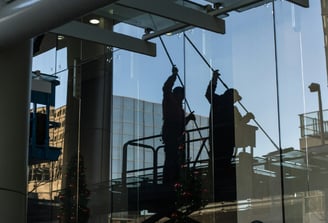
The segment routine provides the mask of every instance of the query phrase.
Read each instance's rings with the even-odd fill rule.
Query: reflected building
[[[300,121],[300,149],[303,151],[307,150],[305,149],[310,149],[314,147],[318,147],[322,146],[322,142],[321,137],[322,137],[320,121],[320,111],[314,111],[316,112],[312,112],[299,115]],[[328,140],[328,123],[325,118],[326,116],[327,118],[328,111],[324,109],[323,114],[323,133],[324,145],[327,144]]]
[[[122,169],[123,147],[130,141],[136,140],[139,142],[141,141],[148,146],[159,150],[157,164],[161,167],[164,163],[164,158],[163,143],[161,138],[162,118],[162,105],[159,103],[154,103],[132,98],[119,96],[113,96],[113,125],[112,129],[113,133],[112,144],[112,179],[122,178]],[[126,164],[127,170],[132,170],[153,167],[153,153],[151,149],[139,149],[128,151]],[[208,126],[208,118],[203,116],[195,115],[198,127],[204,127]],[[192,143],[189,156],[194,157],[197,155],[200,145],[196,143]],[[199,132],[192,132],[189,137],[192,138],[199,136]],[[194,128],[194,123],[190,122],[187,126],[186,129]],[[208,133],[206,130],[201,133],[207,138]],[[204,159],[207,155],[202,152],[202,158]]]
[[[163,144],[161,139],[162,117],[162,105],[159,103],[155,103],[128,97],[118,96],[113,96],[113,103],[112,150],[111,177],[114,181],[122,178],[123,152],[123,148],[126,143],[130,141],[151,137],[151,139],[143,141],[154,148],[158,148],[162,148]],[[50,113],[50,120],[59,123],[61,127],[55,128],[50,128],[49,135],[50,140],[49,145],[55,147],[62,148],[62,155],[60,155],[58,161],[30,165],[29,170],[28,189],[29,197],[34,198],[48,200],[55,199],[61,189],[62,185],[63,156],[65,148],[64,139],[65,137],[66,105],[58,108],[51,108]],[[132,170],[146,168],[150,168],[153,166],[152,151],[136,150],[128,153],[127,160],[127,169]],[[196,121],[200,127],[204,127],[208,125],[208,118],[203,116],[196,115]],[[195,157],[199,151],[200,143],[193,143],[192,145],[190,156]],[[158,156],[158,165],[163,165],[164,161],[164,151],[160,149]],[[192,132],[189,137],[195,139],[200,132]],[[37,111],[45,114],[45,109],[41,107]],[[203,152],[200,157],[204,159],[208,156]],[[186,128],[190,129],[194,127],[191,122]],[[204,137],[209,133],[203,131]],[[145,174],[146,171],[141,174]]]
[[[122,96],[113,96],[112,156],[111,173],[114,185],[121,185],[124,178],[134,184],[143,180],[153,179],[154,165],[158,166],[159,180],[161,173],[161,167],[164,162],[163,144],[160,136],[162,124],[162,108],[160,104]],[[321,189],[320,177],[322,176],[323,167],[327,165],[328,160],[324,160],[327,153],[326,146],[320,145],[320,135],[318,129],[317,111],[300,115],[301,136],[300,141],[300,150],[289,148],[282,150],[284,170],[287,177],[285,183],[286,203],[286,208],[293,212],[297,209],[304,211],[297,214],[296,221],[308,218],[315,213],[325,213],[325,195]],[[251,151],[247,152],[241,146],[235,161],[238,167],[236,171],[238,204],[232,201],[210,203],[200,211],[202,217],[195,213],[191,215],[194,219],[212,221],[213,217],[219,219],[235,219],[235,208],[240,209],[241,213],[250,211],[254,204],[260,205],[263,210],[269,207],[274,207],[275,202],[268,200],[270,194],[279,199],[280,188],[277,183],[281,164],[279,152],[271,152],[261,157],[250,156]],[[61,154],[58,161],[38,164],[30,166],[29,182],[28,189],[30,201],[37,200],[48,203],[53,210],[46,212],[45,218],[49,218],[49,213],[56,213],[58,206],[58,196],[62,186],[63,158]],[[61,127],[50,130],[50,144],[64,149],[65,119],[66,106],[51,110],[52,120],[61,123]],[[148,219],[149,214],[132,215],[127,212],[113,212],[112,217],[113,221],[128,217],[132,219]],[[201,147],[201,142],[190,143],[190,159],[194,160]],[[200,129],[208,126],[208,118],[196,115],[196,121]],[[207,128],[200,132],[191,132],[190,141],[199,138],[199,134],[207,138]],[[307,157],[304,152],[305,141],[311,156],[307,158],[313,169],[309,171],[306,167]],[[152,151],[144,148],[158,148],[158,159],[155,165]],[[303,183],[309,180],[314,187],[309,192]],[[113,199],[114,210],[121,205],[118,200]],[[206,160],[208,156],[203,150],[200,160]],[[277,186],[275,190],[268,188],[269,184]],[[248,201],[247,197],[253,197],[252,206]],[[191,130],[196,127],[190,124],[186,130]],[[124,157],[124,147],[128,151]],[[137,146],[128,147],[138,142]],[[254,138],[251,145],[255,146]],[[39,210],[45,209],[42,205]],[[38,112],[43,112],[41,107]],[[28,217],[33,220],[33,215]],[[39,218],[43,217],[38,213]],[[217,211],[218,207],[222,211]],[[146,147],[140,145],[148,145]],[[33,214],[32,210],[29,214]]]
[[[63,155],[60,155],[57,161],[46,162],[42,162],[30,165],[28,169],[29,172],[28,177],[27,191],[28,203],[28,209],[27,222],[39,222],[57,219],[59,205],[59,201],[58,197],[61,190],[62,190],[63,168]],[[51,107],[49,115],[50,121],[60,124],[58,127],[49,129],[49,147],[64,148],[65,121],[66,111],[66,106],[62,106],[58,108]],[[45,107],[38,107],[37,112],[45,115],[46,111]]]
[[[29,221],[51,221],[56,221],[57,193],[66,176],[60,167],[69,163],[70,155],[79,157],[79,151],[85,158],[87,184],[91,187],[90,208],[90,222],[134,222],[138,223],[171,222],[219,222],[248,223],[258,219],[262,222],[323,223],[328,222],[328,152],[326,141],[325,121],[315,113],[306,113],[303,108],[314,110],[314,102],[303,89],[309,82],[316,81],[322,85],[326,82],[327,60],[324,56],[323,42],[327,52],[327,1],[303,0],[269,1],[262,0],[148,1],[82,1],[74,0],[59,3],[54,1],[4,1],[0,6],[0,14],[4,19],[0,21],[0,26],[7,34],[1,36],[0,51],[1,80],[0,95],[6,107],[0,110],[1,134],[1,176],[3,180],[0,184],[0,215],[3,222],[26,222],[27,206],[38,218]],[[213,188],[209,192],[201,187],[190,193],[194,187],[187,187],[179,182],[169,189],[163,186],[161,179],[163,156],[161,137],[161,105],[137,99],[113,96],[116,88],[122,90],[122,95],[128,95],[130,88],[143,89],[144,94],[152,94],[162,83],[157,71],[167,69],[167,59],[157,38],[161,36],[168,39],[169,52],[178,63],[183,62],[184,80],[192,94],[186,95],[202,95],[196,108],[209,110],[202,102],[206,76],[202,75],[210,72],[200,57],[194,58],[194,51],[186,41],[185,32],[201,49],[201,55],[222,72],[222,76],[229,86],[242,92],[246,102],[277,143],[269,144],[263,131],[257,131],[253,141],[259,144],[259,149],[266,149],[262,157],[256,157],[244,147],[236,155],[229,173],[232,184],[223,184],[218,188],[223,197],[232,186],[234,190],[234,200],[224,197],[212,200]],[[36,164],[30,167],[29,198],[37,201],[38,206],[26,205],[29,135],[29,109],[31,86],[31,68],[32,48],[41,53],[49,49],[67,48],[67,68],[68,77],[67,92],[67,105],[62,129],[50,133],[53,137],[49,144],[54,147],[63,147],[68,155],[61,156],[57,162]],[[187,132],[188,164],[182,166],[203,181],[213,178],[211,163],[206,158],[207,118],[197,117],[200,130],[190,125]],[[79,196],[72,196],[72,208],[79,214]],[[57,75],[57,56],[48,59],[54,64],[51,75]],[[78,185],[67,184],[78,192],[82,191]],[[50,204],[52,209],[42,212],[40,208]],[[48,18],[40,20],[36,15],[40,15],[40,10]],[[303,112],[307,114],[300,115],[299,130],[297,115]],[[77,173],[73,178],[77,183],[80,178]],[[219,175],[218,183],[227,180]],[[301,145],[289,147],[288,142]],[[198,196],[200,191],[209,197]],[[23,29],[24,24],[29,24],[28,29]],[[99,19],[95,25],[93,16]]]
[[[45,162],[34,164],[29,166],[28,188],[27,189],[29,198],[35,198],[39,199],[50,200],[55,199],[62,187],[61,183],[62,177],[63,159],[63,155],[59,155],[58,161],[49,162]],[[64,148],[65,121],[66,106],[63,106],[56,109],[52,107],[49,114],[51,122],[52,121],[60,124],[60,126],[56,128],[51,128],[49,131],[49,146],[60,148]],[[40,107],[36,112],[45,114],[45,108]]]
[[[255,138],[251,140],[252,148],[248,153],[243,147],[238,151],[235,162],[237,166],[236,172],[238,204],[232,201],[210,203],[197,214],[190,214],[194,219],[211,221],[215,218],[224,220],[236,218],[236,208],[240,209],[241,213],[250,211],[256,202],[264,211],[269,207],[273,208],[276,203],[269,199],[270,195],[279,199],[280,189],[279,184],[280,164],[284,165],[284,173],[287,177],[285,181],[286,207],[293,213],[297,210],[303,210],[295,217],[296,221],[307,218],[311,219],[314,213],[325,213],[325,196],[320,178],[324,175],[325,167],[328,163],[326,145],[321,145],[318,118],[318,112],[300,114],[300,127],[301,131],[300,144],[300,149],[288,148],[282,150],[282,154],[278,151],[271,152],[261,157],[253,157],[251,150],[255,144]],[[132,187],[137,182],[153,180],[154,166],[158,167],[158,179],[161,179],[161,167],[164,162],[163,144],[160,136],[162,124],[162,109],[161,104],[122,96],[113,96],[112,156],[111,173],[113,186],[131,182]],[[38,164],[30,166],[28,190],[30,201],[40,201],[44,204],[38,208],[43,211],[45,202],[52,208],[45,211],[44,218],[49,218],[50,213],[57,213],[59,192],[62,188],[62,180],[63,158],[61,154],[58,161]],[[50,145],[64,148],[65,122],[66,105],[56,109],[52,108],[50,116],[52,120],[61,124],[59,128],[50,129]],[[207,135],[208,118],[196,115],[196,121],[200,129],[206,128],[200,132],[192,130],[196,128],[192,123],[187,126],[187,130],[191,130],[190,140],[199,138],[200,133],[205,139]],[[128,212],[121,212],[113,211],[112,216],[113,221],[126,218],[135,219],[147,219],[150,214],[142,214],[132,215]],[[195,160],[201,147],[201,141],[190,142],[190,160]],[[158,149],[158,159],[154,165],[153,152],[150,148]],[[29,219],[33,219],[33,214],[42,219],[40,213],[29,211]],[[113,199],[114,210],[122,205],[119,200]],[[208,156],[204,149],[199,159],[206,160]],[[312,187],[310,191],[303,183],[310,180]],[[310,164],[313,169],[310,170],[305,167]],[[251,204],[247,197],[253,197]],[[307,148],[309,157],[304,153]],[[39,112],[43,112],[43,108],[39,108]],[[284,159],[281,164],[281,155]],[[218,207],[222,211],[217,211]]]

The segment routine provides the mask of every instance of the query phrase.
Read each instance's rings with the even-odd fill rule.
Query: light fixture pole
[[[310,92],[318,92],[318,96],[319,110],[319,126],[321,141],[321,145],[324,145],[325,143],[324,131],[323,120],[323,116],[322,103],[321,94],[320,85],[317,83],[311,83],[309,86]]]

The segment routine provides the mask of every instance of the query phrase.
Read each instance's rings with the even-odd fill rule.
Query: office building
[[[71,221],[85,220],[89,222],[164,222],[171,221],[248,223],[256,220],[264,222],[310,222],[319,223],[327,221],[327,162],[325,121],[325,113],[327,97],[326,17],[327,1],[303,0],[268,1],[248,0],[235,1],[227,0],[214,0],[170,1],[155,0],[41,1],[12,0],[0,2],[0,30],[5,34],[0,36],[0,66],[1,70],[0,93],[4,107],[0,110],[1,132],[1,175],[0,196],[0,213],[3,222],[27,222],[27,193],[29,150],[29,124],[30,102],[35,99],[32,91],[39,73],[32,69],[32,58],[52,49],[54,53],[43,65],[51,67],[50,72],[40,71],[61,80],[63,70],[67,72],[65,128],[62,177],[75,172],[69,169],[72,157],[84,157],[78,163],[86,167],[73,180],[84,179],[91,192],[87,193],[83,185],[69,183],[71,179],[63,177],[61,184],[85,193],[73,195]],[[174,85],[184,85],[188,103],[184,104],[185,110],[206,117],[212,108],[204,95],[214,72],[220,72],[215,93],[222,95],[228,87],[237,89],[242,99],[236,106],[242,116],[250,112],[255,116],[248,124],[249,132],[242,134],[236,133],[237,151],[226,169],[220,163],[220,157],[216,157],[216,151],[212,150],[205,134],[208,130],[202,129],[200,141],[194,142],[208,154],[207,160],[198,159],[198,153],[188,156],[188,162],[181,166],[183,173],[188,173],[174,187],[163,184],[157,152],[151,145],[160,145],[157,139],[143,138],[157,134],[159,127],[150,115],[142,116],[151,106],[146,101],[160,105],[162,101],[162,87],[175,64],[178,69],[179,77]],[[139,102],[127,103],[117,103],[112,95],[119,95],[125,98],[137,98]],[[150,123],[143,128],[131,129],[131,122],[141,123],[141,118]],[[116,142],[115,131],[131,135],[120,142]],[[78,201],[83,201],[88,194],[88,209],[78,209]],[[123,154],[115,154],[114,144],[123,146]],[[122,174],[114,168],[121,163],[114,160],[122,156]],[[132,110],[144,110],[136,117],[130,116]],[[57,218],[50,213],[48,220],[56,222]],[[196,131],[204,126],[198,122],[199,126],[191,126]],[[121,112],[115,109],[118,104],[124,105]],[[39,171],[47,171],[46,167],[41,164]],[[61,147],[56,145],[49,141],[50,147]],[[139,151],[130,156],[129,150]],[[152,163],[142,162],[150,157]],[[155,151],[149,154],[143,148]],[[67,66],[63,67],[60,62],[64,60]],[[64,49],[68,54],[58,53]],[[312,117],[312,112],[319,114]]]

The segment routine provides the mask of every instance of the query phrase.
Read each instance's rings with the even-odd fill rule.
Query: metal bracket
[[[73,37],[98,43],[123,49],[151,56],[156,56],[156,44],[125,35],[113,32],[112,31],[103,29],[96,26],[91,25],[75,21],[73,21],[54,29],[49,32],[51,32],[59,34]]]
[[[141,11],[159,16],[166,18],[185,24],[189,26],[193,26],[201,28],[218,33],[225,33],[225,21],[214,16],[209,15],[190,8],[185,7],[174,3],[174,2],[159,0],[137,0],[139,1],[131,0],[121,0],[115,4],[121,5],[128,8],[132,8]]]
[[[309,6],[309,0],[288,0],[289,2],[294,3],[300,6],[308,8]]]

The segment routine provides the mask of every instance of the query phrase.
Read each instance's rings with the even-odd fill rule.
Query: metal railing
[[[157,139],[161,141],[162,135],[157,135],[130,140],[123,145],[123,150],[122,173],[122,186],[125,187],[132,184],[137,185],[141,183],[146,181],[154,184],[158,184],[162,178],[161,172],[158,172],[164,167],[158,165],[159,151],[164,148],[164,144],[156,146],[149,144],[144,143],[145,141],[150,140]],[[208,141],[208,137],[191,137],[191,133],[196,132],[203,130],[208,130],[209,126],[195,129],[186,130],[185,135],[186,136],[185,145],[187,159],[184,165],[188,168],[192,167],[201,166],[205,163],[205,165],[208,165],[208,159],[199,160],[203,149],[206,149],[206,142]],[[141,168],[133,170],[128,170],[127,164],[128,154],[128,148],[140,148],[152,151],[153,158],[152,161],[152,167]],[[200,147],[197,154],[193,160],[191,160],[190,151],[191,147],[191,143],[195,142],[200,142]],[[152,174],[140,174],[146,171],[152,171]],[[129,178],[128,174],[133,174],[135,175]]]
[[[317,112],[313,112],[302,114],[299,115],[300,119],[300,133],[301,137],[308,137],[306,136],[313,137],[319,137],[321,136],[320,127],[319,111],[315,111]],[[325,121],[325,118],[323,121],[323,134],[326,138],[328,135],[328,121]],[[324,110],[323,113],[324,113],[323,117],[327,116],[328,114],[328,110]]]

